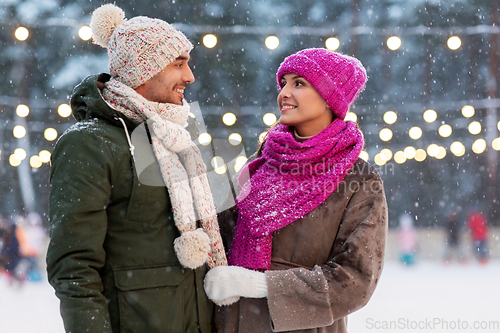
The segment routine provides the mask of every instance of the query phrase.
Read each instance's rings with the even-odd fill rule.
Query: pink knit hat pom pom
[[[108,48],[109,40],[116,27],[126,21],[124,11],[120,8],[112,4],[105,4],[95,10],[92,15],[91,22],[91,26],[93,37],[94,43],[106,48]]]

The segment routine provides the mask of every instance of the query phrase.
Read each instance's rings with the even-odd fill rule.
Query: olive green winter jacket
[[[174,252],[173,240],[180,235],[174,224],[168,192],[165,186],[149,186],[139,182],[134,161],[131,155],[124,128],[118,117],[124,119],[128,131],[132,132],[139,124],[109,107],[101,97],[97,82],[109,80],[109,74],[89,76],[75,88],[71,100],[72,110],[77,122],[61,136],[52,155],[50,178],[51,183],[49,205],[51,228],[51,240],[47,256],[47,267],[49,280],[61,302],[61,311],[66,331],[76,333],[139,332],[143,333],[166,332],[210,332],[213,306],[204,293],[202,283],[207,268],[203,267],[194,271],[181,266]],[[153,158],[151,147],[145,136],[146,143],[135,147],[135,159],[148,155]],[[161,179],[159,165],[153,162],[147,169],[147,175]]]

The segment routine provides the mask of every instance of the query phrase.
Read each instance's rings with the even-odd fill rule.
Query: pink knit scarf
[[[364,144],[363,136],[354,123],[335,119],[325,130],[303,142],[297,142],[293,136],[293,129],[287,126],[279,125],[273,128],[269,133],[261,156],[249,164],[238,180],[242,188],[236,200],[238,211],[238,218],[234,237],[229,255],[229,264],[257,270],[266,270],[270,269],[273,232],[303,217],[326,200],[351,169],[359,156]]]

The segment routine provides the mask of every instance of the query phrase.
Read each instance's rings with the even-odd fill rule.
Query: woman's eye
[[[296,86],[300,86],[305,84],[301,81],[296,81],[295,84]]]

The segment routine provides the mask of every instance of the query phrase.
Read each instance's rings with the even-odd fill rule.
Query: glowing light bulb
[[[239,145],[242,141],[242,138],[240,134],[236,133],[232,133],[228,138],[230,144],[234,146],[235,146]]]
[[[38,155],[35,155],[30,158],[30,166],[33,168],[38,168],[43,164]]]
[[[452,128],[451,126],[447,124],[444,124],[440,126],[438,132],[442,137],[449,137],[452,133]]]
[[[224,113],[222,120],[224,124],[228,126],[232,126],[236,121],[236,116],[232,113],[226,113],[225,115]]]
[[[218,156],[216,156],[211,160],[211,164],[217,174],[223,174],[227,171],[227,167],[222,157]]]
[[[326,48],[332,51],[333,51],[337,50],[340,46],[340,42],[338,38],[334,37],[329,37],[325,42],[325,44]]]
[[[369,157],[369,155],[366,151],[362,151],[359,156],[359,157],[365,161],[368,161]]]
[[[275,36],[268,36],[265,41],[265,44],[267,48],[272,50],[276,49],[279,45],[279,39]]]
[[[422,130],[418,127],[413,127],[409,130],[409,134],[410,138],[414,139],[415,140],[419,139],[422,135]]]
[[[427,154],[432,157],[434,157],[438,155],[439,153],[439,146],[435,144],[432,144],[428,146],[427,150]]]
[[[407,160],[408,159],[413,159],[416,155],[416,149],[414,147],[410,146],[409,146],[405,148],[403,152]]]
[[[344,121],[348,121],[357,122],[357,116],[356,114],[352,112],[348,112],[346,115],[346,118],[345,116]]]
[[[500,151],[500,138],[497,138],[493,140],[492,143],[492,147],[493,149],[498,151],[499,149]]]
[[[392,139],[393,134],[391,130],[387,128],[385,128],[380,131],[379,136],[382,141],[388,141]]]
[[[467,118],[474,116],[475,112],[475,111],[474,107],[469,105],[465,105],[462,109],[462,115]]]
[[[259,136],[259,142],[262,143],[265,139],[267,135],[267,132],[262,132]]]
[[[426,110],[423,115],[424,120],[429,123],[430,123],[434,122],[437,118],[437,114],[436,111],[432,110]]]
[[[17,106],[16,110],[16,114],[20,117],[24,117],[28,116],[30,111],[28,106],[21,104]]]
[[[72,112],[71,107],[67,104],[61,104],[58,108],[58,113],[61,117],[65,118],[70,116]]]
[[[25,41],[29,36],[29,32],[27,28],[23,27],[18,27],[15,32],[15,37],[20,41]]]
[[[21,161],[22,161],[26,158],[27,154],[25,150],[21,148],[18,148],[14,150],[14,154],[17,159]]]
[[[44,132],[44,136],[46,140],[51,141],[55,140],[56,139],[58,134],[56,130],[53,128],[47,128]]]
[[[277,118],[275,114],[271,113],[266,113],[263,117],[263,121],[267,126],[271,126],[272,125],[276,122]]]
[[[235,172],[239,172],[243,166],[244,166],[248,159],[244,156],[238,156],[235,161],[235,163],[234,168]]]
[[[212,140],[211,135],[207,133],[201,133],[198,138],[199,143],[204,146],[206,146],[210,144]]]
[[[387,44],[388,48],[392,50],[396,50],[399,49],[402,43],[400,38],[396,36],[392,36],[387,39]]]
[[[220,167],[225,164],[225,162],[223,158],[219,156],[216,156],[211,159],[211,164],[214,169]]]
[[[394,124],[397,120],[397,114],[393,111],[387,111],[384,115],[383,117],[384,121],[388,124]]]
[[[47,150],[43,150],[41,151],[40,151],[39,155],[38,155],[40,159],[43,163],[47,163],[49,162],[51,157],[51,153]]]
[[[447,42],[448,47],[452,50],[456,50],[460,48],[461,46],[461,39],[457,36],[453,36],[449,38]]]
[[[379,154],[386,162],[391,160],[391,159],[393,155],[391,150],[386,148],[386,149],[381,150]]]
[[[427,156],[427,154],[425,150],[423,149],[417,149],[416,152],[414,159],[419,162],[421,162],[425,160]]]
[[[18,138],[23,138],[26,134],[26,130],[23,126],[19,125],[16,125],[13,129],[13,133],[14,137],[20,139]]]
[[[477,154],[480,154],[484,152],[486,148],[486,141],[483,139],[478,139],[473,143],[472,148],[473,152]]]
[[[90,27],[88,26],[82,26],[79,30],[78,34],[79,36],[82,40],[87,41],[91,39],[92,37],[92,31]]]
[[[378,154],[374,157],[374,161],[377,165],[381,166],[385,164],[386,162],[385,158],[382,156],[380,155],[382,154]]]
[[[216,46],[217,44],[217,38],[215,35],[211,34],[208,34],[203,37],[203,42],[204,46],[208,48],[212,48]]]
[[[394,161],[399,164],[401,164],[405,162],[406,161],[406,157],[404,153],[405,152],[399,151],[394,154]]]
[[[14,167],[16,167],[20,165],[22,161],[18,159],[15,155],[16,154],[12,154],[11,156],[10,154],[9,160],[9,164]]]
[[[453,154],[458,157],[463,156],[465,153],[465,147],[461,142],[457,141],[455,141],[450,145],[450,149]]]
[[[478,121],[474,121],[469,124],[468,129],[471,134],[476,135],[480,133],[481,131],[481,125]]]
[[[440,146],[439,149],[438,154],[434,157],[437,159],[443,159],[446,155],[446,149],[444,147]]]

